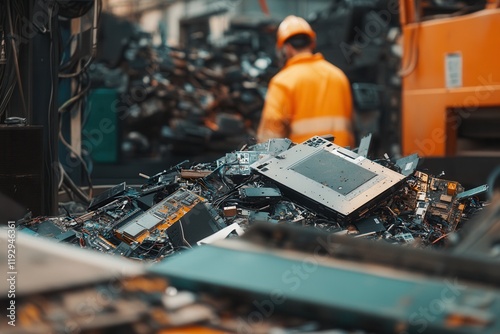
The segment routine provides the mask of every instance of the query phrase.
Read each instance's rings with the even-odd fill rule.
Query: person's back
[[[333,134],[335,138],[335,143],[342,146],[352,146],[354,142],[351,129],[352,103],[349,81],[341,70],[323,59],[322,54],[312,54],[308,45],[302,49],[292,48],[286,49],[287,45],[283,41],[284,49],[290,55],[283,69],[271,80],[257,136],[261,142],[271,138],[280,137],[287,137],[296,142],[302,142],[315,135],[322,135]]]

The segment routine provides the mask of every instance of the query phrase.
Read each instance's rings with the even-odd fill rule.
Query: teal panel
[[[500,306],[499,294],[459,284],[453,279],[439,279],[425,278],[369,266],[343,265],[324,262],[313,254],[291,255],[284,256],[250,247],[246,250],[233,249],[207,245],[198,247],[167,259],[151,267],[149,272],[165,277],[177,288],[195,291],[211,291],[225,294],[230,293],[240,299],[249,297],[256,310],[244,317],[244,321],[253,321],[255,313],[259,311],[261,316],[268,316],[276,311],[303,316],[309,319],[319,319],[323,321],[332,321],[341,327],[348,328],[366,327],[377,333],[424,333],[458,333],[462,334],[483,333],[498,333],[499,323],[494,320]],[[487,328],[470,326],[462,328],[447,326],[445,319],[450,312],[463,307],[467,310],[472,310],[466,300],[469,295],[480,296],[490,295],[495,304],[484,313],[491,322],[491,326]]]
[[[112,89],[94,89],[89,95],[87,106],[85,124],[82,131],[82,148],[89,152],[94,162],[101,163],[114,163],[118,161],[119,153],[118,118],[114,108],[118,97],[116,90]]]

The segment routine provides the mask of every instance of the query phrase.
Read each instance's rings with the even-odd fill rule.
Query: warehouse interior
[[[499,60],[500,1],[491,0],[0,0],[0,266],[7,277],[1,285],[2,333],[500,333],[500,105],[500,73]],[[351,145],[342,145],[340,130],[312,133],[305,141],[291,141],[294,125],[289,119],[283,123],[289,135],[260,140],[264,120],[272,107],[277,89],[293,83],[278,80],[306,58],[289,38],[309,34],[306,54],[332,66],[346,78]],[[293,87],[319,85],[309,95],[336,97],[338,87],[326,86],[325,74],[310,67]],[[279,115],[301,105],[298,95],[287,91]],[[288,22],[298,22],[304,30],[279,42]],[[304,106],[312,116],[318,104]],[[324,107],[336,116],[337,107]]]

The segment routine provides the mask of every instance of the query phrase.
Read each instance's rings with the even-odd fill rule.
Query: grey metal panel
[[[367,157],[368,155],[372,137],[372,135],[371,133],[361,139],[360,144],[358,148],[358,153],[360,156]]]
[[[396,161],[396,165],[401,168],[401,173],[406,176],[408,176],[414,173],[417,167],[419,160],[419,158],[417,154],[412,155],[401,158]]]
[[[146,229],[150,230],[157,226],[161,221],[162,220],[158,218],[149,212],[143,216],[138,223],[138,224],[142,226]]]
[[[378,175],[361,167],[353,164],[342,158],[325,151],[319,151],[310,158],[317,163],[311,164],[309,160],[302,161],[290,168],[290,169],[319,183],[328,187],[334,191],[344,195],[348,194],[368,181]]]
[[[343,216],[348,216],[379,196],[387,193],[404,180],[405,176],[382,166],[330,142],[320,137],[313,137],[307,141],[295,146],[272,159],[257,162],[251,165],[252,169],[276,182],[287,190],[294,192],[299,196],[303,196]]]
[[[138,236],[145,231],[145,228],[135,222],[133,223],[128,225],[123,229],[123,233],[125,233],[130,236],[134,238]]]

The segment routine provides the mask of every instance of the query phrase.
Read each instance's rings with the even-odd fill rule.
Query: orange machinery
[[[401,74],[403,78],[402,105],[402,142],[403,154],[417,153],[421,156],[498,155],[500,149],[500,0],[461,0],[400,0],[400,17],[403,34],[403,58]]]

